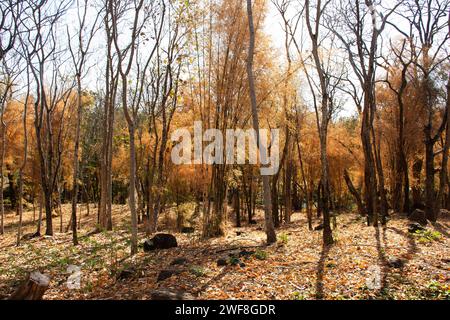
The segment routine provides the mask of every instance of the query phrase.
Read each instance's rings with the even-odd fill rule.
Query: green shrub
[[[431,281],[428,285],[424,293],[427,297],[434,299],[445,300],[450,300],[450,286],[446,286],[436,281]]]
[[[205,276],[207,272],[206,271],[203,267],[199,266],[192,266],[189,271],[191,271],[189,272],[197,277],[201,277]]]
[[[288,235],[285,233],[283,233],[279,235],[279,240],[282,244],[286,245],[287,244],[289,239],[288,240]]]
[[[231,256],[233,257],[230,257],[229,261],[230,265],[235,266],[240,264],[241,263],[240,259],[236,256]]]
[[[266,251],[258,249],[258,251],[257,249],[254,255],[256,259],[261,260],[266,260],[268,257],[268,253]]]
[[[442,235],[440,232],[427,230],[419,230],[413,235],[416,237],[417,237],[419,242],[422,243],[427,243],[435,241],[439,241],[442,239]]]
[[[293,300],[306,300],[306,297],[299,292],[297,291],[292,294],[293,296]]]

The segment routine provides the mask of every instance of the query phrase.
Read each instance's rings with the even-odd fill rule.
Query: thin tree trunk
[[[131,218],[131,254],[133,255],[137,254],[138,247],[137,242],[137,216],[135,199],[136,195],[135,196],[136,186],[136,157],[135,146],[134,125],[131,123],[129,123],[130,145],[130,184],[129,188],[130,190],[129,195],[129,199]],[[126,106],[126,102],[125,100],[124,106]]]
[[[59,186],[59,182],[57,185],[57,197],[58,207],[60,214],[60,233],[63,233],[63,213],[61,199],[61,194]]]
[[[44,207],[44,197],[42,189],[39,193],[40,193],[39,198],[39,211],[38,222],[37,227],[36,236],[40,236],[41,235],[41,231],[42,219]]]
[[[375,157],[376,161],[376,166],[378,177],[378,182],[380,198],[379,207],[379,211],[381,215],[382,224],[386,226],[388,214],[388,203],[386,194],[384,174],[382,165],[381,154],[380,156],[381,150],[381,137],[378,139],[376,139],[375,131],[373,128],[372,132],[375,145],[374,150]]]
[[[303,161],[302,152],[299,139],[299,134],[297,134],[297,147],[301,172],[303,185],[303,190],[305,197],[307,214],[308,226],[309,230],[311,231],[313,230],[312,219],[312,188],[313,190],[312,183],[308,189],[308,185],[305,173]]]
[[[261,160],[262,150],[259,128],[259,123],[257,105],[254,76],[253,73],[253,65],[255,42],[255,32],[253,19],[252,0],[247,0],[247,10],[249,27],[250,39],[248,54],[247,69],[250,91],[252,111],[252,117],[254,130],[256,131],[257,143]],[[269,244],[275,243],[277,239],[271,215],[272,211],[272,207],[270,187],[270,179],[268,175],[262,176],[263,186],[263,196],[265,208],[265,219],[267,242]]]
[[[352,181],[347,170],[344,170],[344,178],[346,182],[348,188],[350,192],[353,196],[357,205],[359,214],[362,216],[366,216],[365,208],[361,198],[360,194],[356,189],[354,186]]]
[[[72,241],[74,246],[78,246],[77,223],[77,213],[78,193],[79,161],[79,154],[80,136],[82,116],[82,96],[81,80],[79,74],[77,77],[77,117],[76,124],[75,141],[73,163],[73,173],[72,204],[71,216],[72,224]]]
[[[450,138],[450,127],[448,119],[448,115],[450,111],[450,78],[447,83],[447,102],[446,106],[447,120],[446,128],[445,141],[443,149],[443,155],[440,174],[440,181],[438,194],[436,203],[437,205],[435,216],[437,219],[439,216],[439,210],[446,206],[443,203],[448,174],[448,162],[449,158]]]
[[[241,216],[240,211],[241,199],[239,189],[235,189],[237,190],[234,190],[233,198],[234,211],[236,215],[236,227],[239,228],[241,227]]]
[[[0,235],[4,235],[4,218],[5,214],[4,205],[4,167],[5,149],[6,151],[5,142],[5,134],[6,126],[3,120],[3,115],[4,111],[3,110],[0,123],[1,129],[1,133],[2,147],[0,153],[0,158],[1,156],[0,163],[0,216]]]
[[[18,202],[19,218],[17,235],[17,239],[16,243],[18,247],[19,246],[21,241],[22,233],[23,210],[23,170],[21,167],[19,174],[19,191],[18,198],[19,196]]]
[[[52,196],[51,191],[47,190],[44,193],[45,212],[46,216],[46,233],[44,233],[48,236],[53,236],[53,232],[52,215]]]

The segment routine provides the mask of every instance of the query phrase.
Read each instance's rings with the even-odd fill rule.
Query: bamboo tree
[[[253,17],[252,0],[247,0],[247,7],[248,23],[250,36],[248,52],[247,70],[250,92],[251,104],[253,127],[256,132],[256,140],[259,151],[260,159],[265,159],[266,157],[264,149],[261,145],[261,139],[259,129],[259,123],[257,106],[257,102],[253,69],[255,42],[255,31]],[[277,239],[273,223],[272,214],[272,204],[270,188],[270,178],[266,175],[262,175],[263,189],[263,193],[265,217],[265,224],[267,243],[270,244],[275,243]]]

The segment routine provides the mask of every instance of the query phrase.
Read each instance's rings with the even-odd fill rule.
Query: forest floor
[[[141,247],[137,256],[129,258],[129,213],[126,206],[114,206],[114,231],[90,235],[96,224],[95,210],[91,207],[91,215],[87,217],[83,205],[79,247],[71,246],[71,233],[56,233],[54,237],[42,237],[22,242],[21,247],[15,247],[17,218],[13,213],[6,216],[6,234],[0,237],[0,299],[9,296],[28,272],[38,270],[51,276],[50,288],[45,295],[44,299],[150,299],[151,291],[157,289],[175,289],[190,293],[203,300],[214,299],[444,299],[450,299],[450,222],[447,218],[434,226],[429,225],[427,232],[415,235],[408,234],[408,220],[395,215],[386,228],[367,227],[364,220],[353,213],[339,214],[334,232],[336,244],[328,248],[322,248],[322,233],[309,231],[304,213],[294,213],[292,223],[278,230],[278,243],[268,247],[264,246],[263,218],[259,216],[258,224],[235,228],[229,223],[226,236],[218,239],[203,241],[198,234],[175,234],[180,247],[146,254]],[[187,264],[178,268],[176,274],[163,281],[157,282],[159,271],[168,269],[175,258],[187,258]],[[71,264],[81,267],[81,287],[77,290],[68,289],[67,280],[70,275],[68,268]],[[36,232],[32,212],[27,212],[24,217],[24,234]],[[63,207],[63,227],[67,226],[70,209],[69,205]],[[237,261],[236,255],[245,248],[251,255]],[[216,262],[221,258],[232,264],[220,268]],[[170,225],[173,219],[167,216],[163,218],[162,225]],[[54,229],[59,232],[59,217],[54,217]],[[139,234],[140,244],[146,239],[141,229]],[[171,232],[170,228],[162,228],[164,232]]]

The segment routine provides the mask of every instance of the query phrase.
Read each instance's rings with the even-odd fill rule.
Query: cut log
[[[48,288],[49,287],[50,279],[48,276],[36,271],[29,274],[24,282],[9,298],[9,300],[42,300],[43,296]]]

